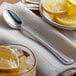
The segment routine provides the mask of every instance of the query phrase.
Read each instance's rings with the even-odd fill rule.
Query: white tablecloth
[[[37,19],[38,22],[38,19],[41,20],[40,22],[46,24],[46,23],[34,14],[28,9],[25,8],[24,10],[24,8],[25,6],[20,2],[17,3],[12,5],[7,3],[3,3],[0,7],[0,44],[12,44],[12,43],[16,44],[14,43],[19,44],[23,44],[30,48],[31,49],[32,49],[36,56],[37,60],[37,76],[57,76],[57,74],[58,74],[66,69],[71,67],[75,67],[76,65],[75,61],[74,64],[70,65],[64,65],[55,58],[48,50],[41,45],[35,41],[27,37],[27,34],[26,36],[22,33],[23,32],[19,30],[15,30],[9,27],[5,22],[2,16],[2,12],[6,9],[10,9],[14,11],[21,17],[24,22],[26,22],[28,18],[24,17],[27,15],[28,12],[30,18],[30,15],[32,18],[33,16],[32,21],[34,17],[36,19]],[[73,43],[70,45],[75,47],[76,46],[75,42],[76,44],[76,35],[75,31],[69,31],[57,29],[62,35],[65,34],[63,35],[67,37],[63,37],[66,39],[64,40],[69,40],[67,39],[72,40],[69,42]],[[73,57],[75,60],[75,56],[76,54],[74,54],[74,57]],[[65,50],[69,49],[69,50],[72,48],[68,48]],[[69,53],[67,52],[64,50],[65,53]],[[67,55],[71,56],[71,54],[69,54]],[[74,51],[72,49],[72,52],[71,53]],[[63,44],[63,41],[62,42]],[[74,52],[75,53],[75,50]]]

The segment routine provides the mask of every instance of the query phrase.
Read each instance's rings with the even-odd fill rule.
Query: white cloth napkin
[[[29,10],[30,9],[25,8],[25,6],[20,2],[17,3],[12,5],[13,4],[3,3],[0,7],[0,44],[13,44],[11,43],[17,44],[21,44],[25,45],[31,49],[32,49],[36,56],[37,60],[37,76],[57,76],[57,74],[58,74],[66,69],[71,67],[75,67],[76,65],[76,63],[75,63],[71,65],[64,65],[60,62],[46,49],[41,45],[33,40],[29,39],[28,37],[23,35],[23,34],[20,30],[16,30],[12,29],[7,25],[3,19],[2,14],[2,13],[5,9],[9,9],[14,11],[20,16],[23,21],[27,21],[27,19],[31,19],[29,17],[31,17],[33,17],[32,20],[33,21],[33,18],[42,23],[40,24],[46,25],[44,24],[49,25],[47,24],[33,13]],[[68,38],[71,39],[73,42],[70,41],[72,44],[73,45],[70,45],[75,47],[75,43],[72,43],[74,42],[75,38],[76,37],[74,32],[76,31],[69,31],[61,30],[57,30],[67,36],[67,38],[65,37],[64,36],[65,40],[68,40]],[[27,14],[30,16],[28,17],[27,17]],[[54,27],[49,26],[52,28]],[[34,24],[34,23],[35,22],[31,23]]]

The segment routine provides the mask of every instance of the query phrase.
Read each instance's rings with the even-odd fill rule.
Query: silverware
[[[39,5],[40,3],[35,1],[27,0],[24,1],[26,2],[24,3],[27,3]],[[22,0],[23,1],[25,0]]]
[[[28,0],[22,0],[22,3],[26,5],[27,8],[35,9],[39,10],[39,7],[40,3],[36,1]],[[28,6],[31,5],[31,7]]]
[[[73,63],[75,61],[69,57],[64,55],[65,54],[62,54],[53,48],[51,47],[52,46],[47,43],[47,39],[49,40],[49,42],[51,37],[48,36],[52,36],[49,34],[52,34],[52,30],[50,33],[49,29],[48,31],[46,27],[45,29],[44,26],[40,25],[37,26],[33,25],[27,25],[31,28],[26,27],[28,26],[23,27],[22,25],[22,21],[21,20],[14,12],[9,10],[5,10],[3,13],[4,20],[5,20],[8,25],[12,28],[17,29],[21,29],[25,31],[26,31],[31,35],[39,42],[44,46],[55,56],[57,57],[55,58],[57,58],[64,64],[68,65]],[[53,34],[54,36],[58,36],[54,33]],[[41,29],[36,29],[36,27],[39,28]],[[41,32],[44,30],[46,32]],[[46,36],[43,35],[46,33]],[[32,27],[33,30],[31,30]],[[48,38],[46,38],[47,36]],[[21,28],[22,27],[24,28]],[[35,28],[34,29],[34,27],[35,27]]]

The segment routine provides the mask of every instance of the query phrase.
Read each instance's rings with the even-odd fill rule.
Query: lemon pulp
[[[67,0],[68,2],[74,6],[76,6],[76,0]]]
[[[71,26],[76,26],[76,16],[66,14],[63,16],[64,15],[60,16],[56,16],[56,22],[64,25]]]
[[[14,71],[18,69],[19,65],[19,62],[18,57],[14,50],[7,46],[0,46],[0,70],[1,72],[4,71],[12,70],[10,71],[14,70]]]

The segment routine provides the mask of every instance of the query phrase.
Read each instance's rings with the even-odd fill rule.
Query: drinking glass
[[[17,53],[19,60],[19,67],[18,71],[9,71],[11,70],[5,71],[0,71],[0,76],[36,76],[36,59],[34,53],[27,47],[23,45],[19,44],[12,44],[7,46],[9,47],[15,51],[15,53]]]

